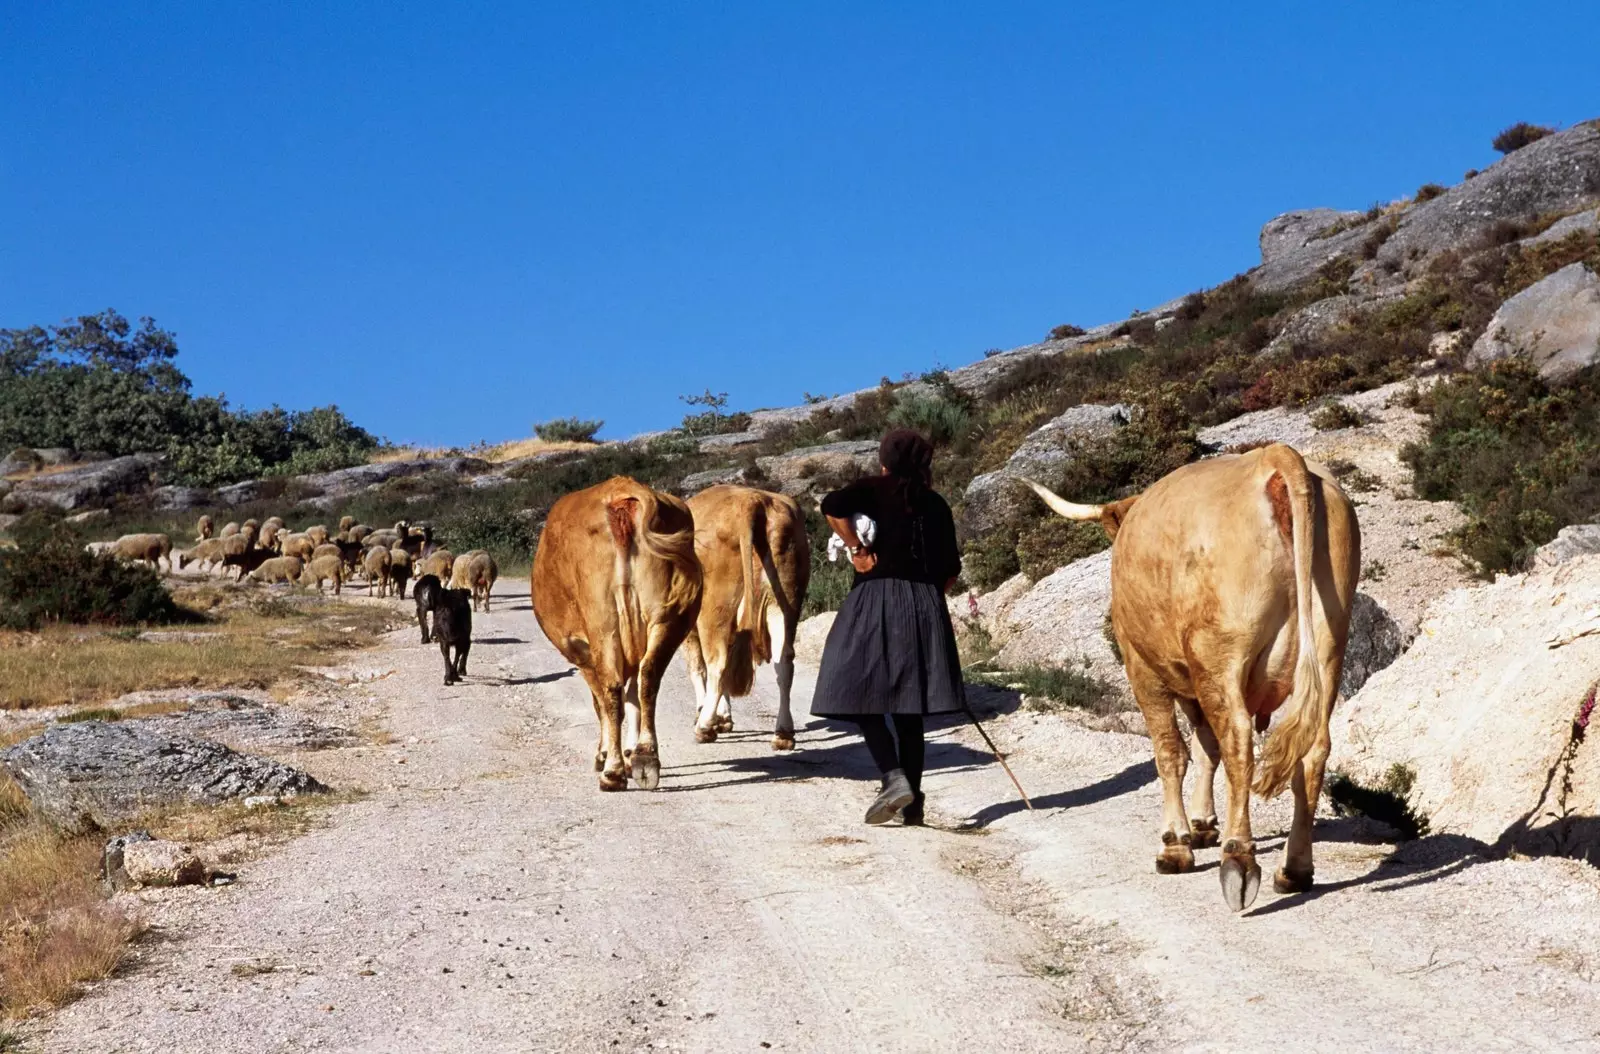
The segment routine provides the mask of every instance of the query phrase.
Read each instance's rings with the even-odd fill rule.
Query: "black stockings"
[[[854,719],[859,726],[874,763],[882,774],[898,768],[903,770],[913,791],[919,793],[925,758],[924,719],[922,714],[893,714],[889,715],[869,715]],[[895,732],[890,732],[891,722]]]

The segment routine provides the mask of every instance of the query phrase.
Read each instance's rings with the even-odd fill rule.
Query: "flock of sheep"
[[[157,569],[179,570],[192,565],[201,570],[264,583],[315,585],[321,593],[330,582],[335,594],[358,575],[364,577],[369,591],[379,596],[396,595],[403,599],[408,581],[428,575],[470,593],[473,609],[489,610],[490,595],[499,571],[488,551],[477,549],[457,556],[434,541],[431,525],[413,526],[402,520],[390,528],[373,529],[345,515],[334,533],[321,523],[297,532],[289,532],[282,517],[226,523],[218,532],[210,515],[198,518],[195,544],[188,550],[173,551],[169,535],[156,533],[125,535],[115,541],[95,546],[120,558],[147,563]]]

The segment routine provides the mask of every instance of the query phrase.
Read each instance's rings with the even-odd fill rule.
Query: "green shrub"
[[[1082,327],[1071,324],[1062,324],[1051,329],[1049,333],[1049,339],[1058,341],[1080,337],[1085,335],[1087,331]]]
[[[727,392],[713,393],[708,387],[701,395],[680,396],[680,400],[692,407],[698,406],[706,409],[685,415],[680,428],[689,436],[699,438],[748,430],[751,418],[748,413],[738,412],[730,414],[726,412],[728,397]]]
[[[1018,536],[1015,530],[1001,529],[987,532],[968,541],[963,552],[962,581],[980,592],[989,592],[1020,572],[1021,568],[1017,546]]]
[[[1104,530],[1098,523],[1069,521],[1052,514],[1025,527],[1018,534],[1015,549],[1020,571],[1036,582],[1070,563],[1108,548],[1111,543]]]
[[[1365,423],[1361,413],[1338,401],[1332,401],[1315,410],[1310,417],[1310,423],[1316,428],[1323,431],[1338,430],[1357,427]]]
[[[1025,665],[1009,671],[973,675],[973,681],[1017,691],[1027,697],[1031,709],[1048,712],[1071,708],[1104,715],[1121,711],[1123,707],[1111,686],[1101,678],[1067,666]]]
[[[811,544],[811,572],[802,616],[807,618],[825,612],[838,610],[854,583],[854,567],[847,561],[829,562],[826,557],[828,541],[833,532],[817,509],[809,508],[805,512],[807,533]]]
[[[1413,470],[1417,495],[1428,500],[1456,500],[1467,515],[1467,521],[1452,538],[1484,576],[1524,568],[1538,547],[1552,539],[1562,526],[1600,517],[1600,368],[1591,367],[1558,386],[1544,381],[1530,362],[1515,356],[1443,382],[1422,397],[1430,416],[1428,439],[1406,447],[1400,456]]]
[[[532,522],[521,512],[497,501],[454,506],[434,522],[437,539],[457,554],[474,549],[482,549],[489,552],[503,571],[508,568],[524,566],[531,562],[534,540]]]
[[[922,378],[935,389],[931,395],[902,391],[897,394],[892,407],[885,416],[884,423],[887,427],[915,429],[925,435],[937,446],[947,446],[964,438],[972,427],[971,398],[951,384],[945,371],[935,371]]]
[[[110,556],[86,552],[82,535],[65,523],[31,520],[16,526],[16,548],[0,550],[0,626],[13,629],[34,629],[52,622],[118,625],[174,622],[183,616],[155,572],[148,567],[121,563]]]
[[[1501,131],[1492,141],[1491,147],[1502,154],[1508,154],[1554,133],[1556,129],[1532,124],[1524,121],[1515,124]]]
[[[533,430],[536,437],[541,440],[554,443],[565,442],[593,442],[597,433],[605,425],[603,420],[585,420],[573,417],[548,420],[534,425]]]

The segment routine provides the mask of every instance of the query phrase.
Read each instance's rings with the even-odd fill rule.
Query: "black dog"
[[[443,589],[439,591],[433,615],[433,627],[445,664],[444,684],[448,686],[465,676],[467,659],[470,650],[472,626],[471,591],[466,589]],[[454,664],[451,659],[451,647],[455,650]]]
[[[426,644],[431,643],[429,614],[436,611],[440,602],[440,596],[444,587],[437,576],[429,574],[420,577],[416,582],[413,592],[417,618],[421,633],[421,643]]]

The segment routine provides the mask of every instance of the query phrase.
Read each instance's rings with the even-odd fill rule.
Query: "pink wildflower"
[[[968,598],[968,608],[970,617],[977,617],[979,613],[979,605],[977,597],[975,593],[969,591]],[[1591,694],[1590,706],[1592,706],[1593,699]]]
[[[1580,729],[1586,729],[1592,716],[1596,703],[1596,688],[1592,687],[1580,706],[1577,716],[1574,723]]]

